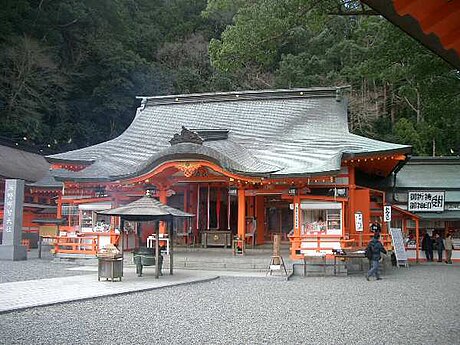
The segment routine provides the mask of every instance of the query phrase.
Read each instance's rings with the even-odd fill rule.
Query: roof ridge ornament
[[[186,128],[187,127],[183,126],[180,134],[176,133],[170,141],[169,141],[171,145],[175,145],[181,143],[192,143],[200,145],[202,145],[204,140],[195,132]]]

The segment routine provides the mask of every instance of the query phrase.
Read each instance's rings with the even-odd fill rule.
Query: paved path
[[[217,278],[219,276],[213,273],[193,271],[175,271],[174,275],[170,275],[166,274],[155,280],[154,274],[144,272],[143,277],[139,277],[133,272],[125,271],[124,276],[121,282],[117,281],[113,282],[103,280],[97,281],[97,273],[65,277],[23,281],[13,282],[0,284],[0,313],[23,309],[32,307],[49,305],[104,296],[108,296],[141,291],[151,290],[165,287],[209,281]]]

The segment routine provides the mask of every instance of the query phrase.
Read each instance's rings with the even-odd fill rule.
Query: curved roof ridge
[[[215,94],[196,94],[198,98],[190,102],[149,106],[145,104],[138,109],[137,114],[130,126],[120,136],[109,141],[75,151],[49,156],[50,161],[75,161],[94,160],[93,164],[78,172],[65,174],[70,179],[91,179],[96,180],[100,177],[115,180],[138,173],[166,156],[175,154],[185,157],[197,156],[213,160],[224,168],[246,174],[292,174],[336,171],[340,169],[340,160],[335,159],[340,154],[362,154],[395,151],[406,152],[409,146],[387,143],[355,135],[349,132],[347,118],[347,102],[336,95],[337,88],[316,88],[310,89],[250,91],[243,92],[215,93],[221,96],[238,98],[237,102],[219,101],[210,101],[199,97]],[[187,128],[228,131],[228,138],[203,142],[200,149],[190,145],[172,148],[169,140],[185,126]],[[175,100],[174,96],[158,96],[162,99]],[[299,90],[309,90],[309,96],[301,95]],[[235,97],[244,93],[253,98]],[[259,97],[261,95],[271,95],[267,98]],[[275,94],[281,98],[270,98]],[[183,150],[188,147],[189,153]]]

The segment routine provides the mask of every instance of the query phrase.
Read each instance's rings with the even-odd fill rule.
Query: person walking
[[[422,245],[422,249],[425,253],[426,259],[428,261],[433,261],[433,242],[429,234],[427,233],[425,233],[424,238],[423,236],[421,247]]]
[[[452,233],[449,232],[446,237],[444,242],[445,242],[446,260],[446,264],[452,264],[452,260],[451,260],[453,248],[453,242]]]
[[[372,252],[371,267],[367,273],[365,277],[369,281],[371,276],[375,275],[376,279],[377,280],[381,280],[378,270],[379,268],[379,262],[381,258],[381,253],[382,253],[386,254],[387,252],[380,241],[379,240],[380,236],[379,234],[375,234],[370,242],[369,241],[368,248],[369,246]]]
[[[443,238],[438,234],[436,234],[435,239],[436,247],[438,254],[438,262],[442,262],[442,255],[445,248]]]

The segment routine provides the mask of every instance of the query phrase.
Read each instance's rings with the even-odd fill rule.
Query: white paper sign
[[[362,232],[364,228],[363,225],[363,216],[361,212],[357,212],[356,214],[355,212],[355,230],[358,232]]]
[[[423,191],[418,191],[416,192],[408,192],[408,211],[434,212],[440,212],[444,211],[445,192]]]
[[[384,222],[391,222],[391,206],[384,206]]]

